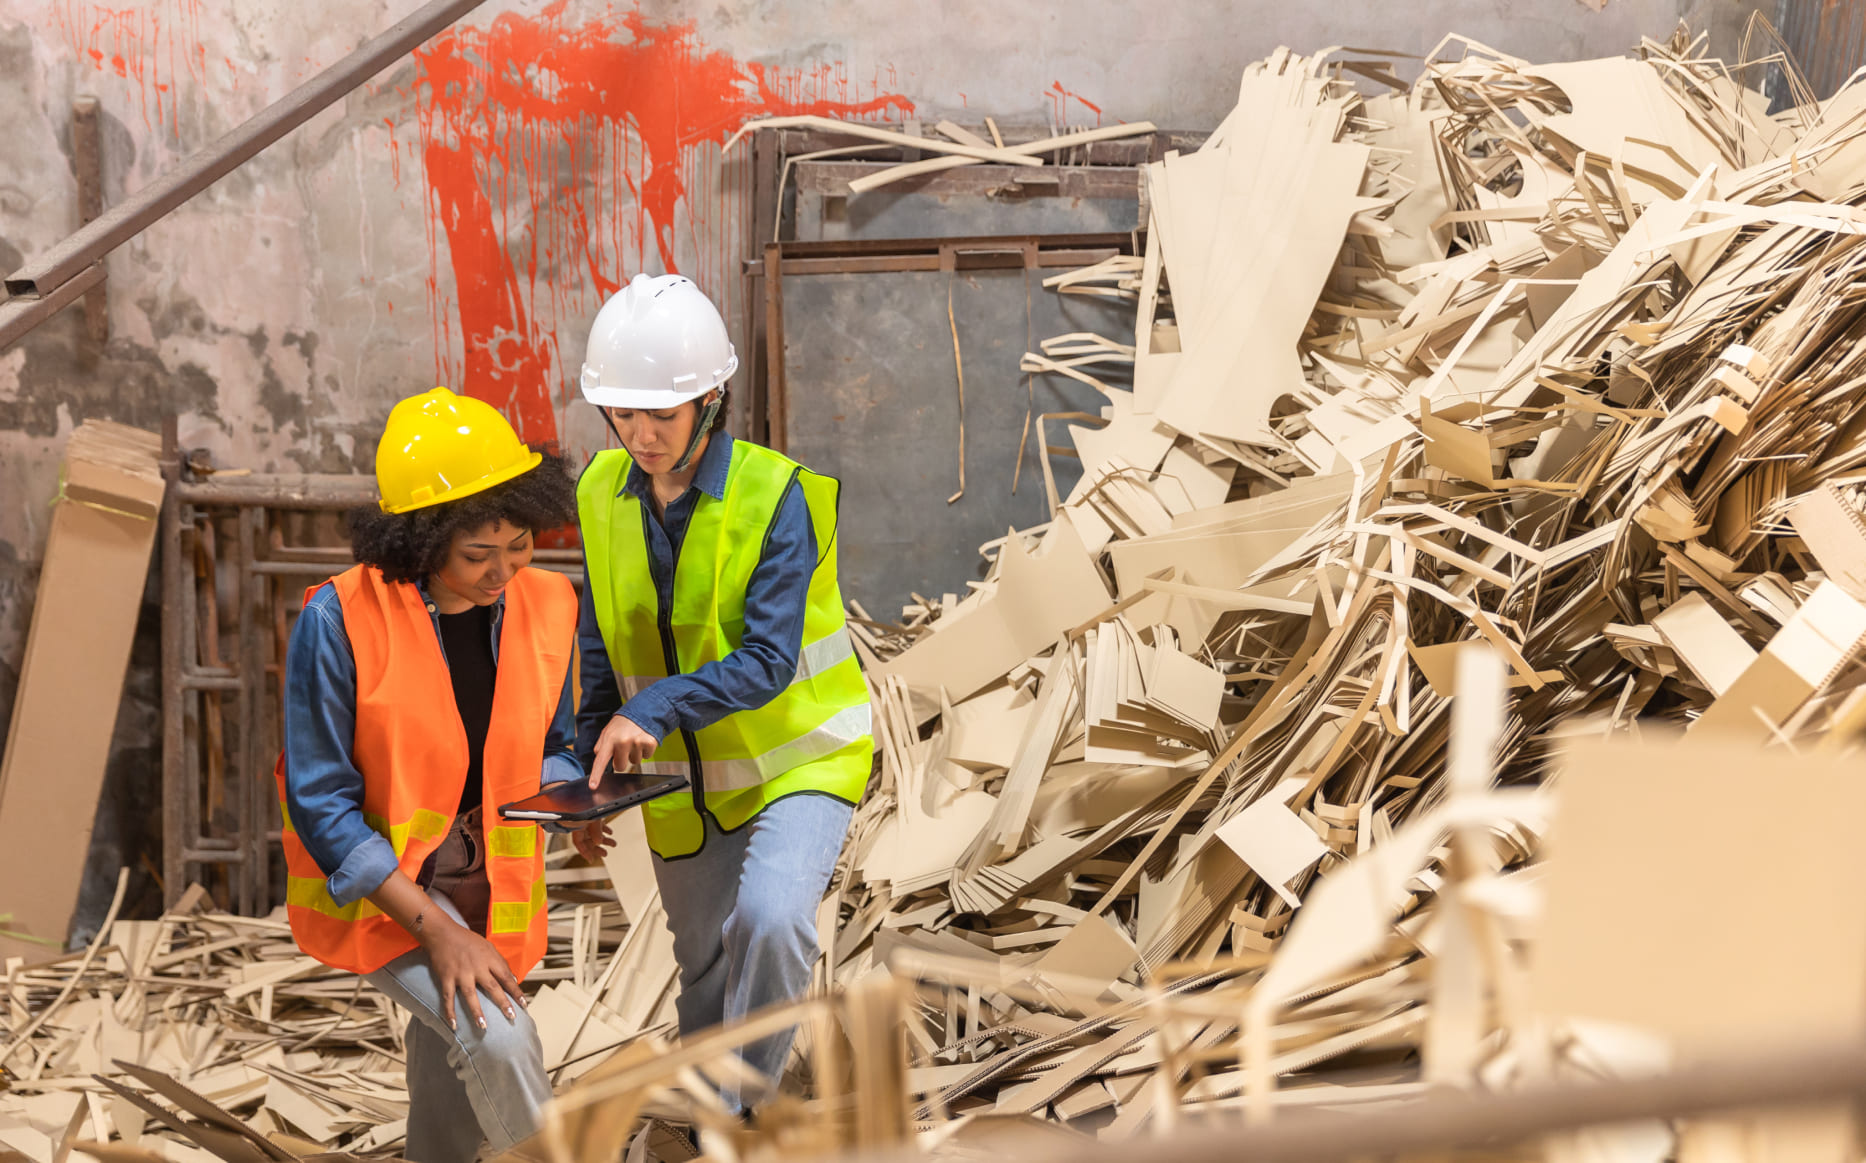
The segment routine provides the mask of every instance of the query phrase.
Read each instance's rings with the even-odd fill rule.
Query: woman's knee
[[[458,1015],[460,1044],[467,1054],[482,1066],[491,1063],[524,1065],[534,1059],[541,1059],[542,1051],[536,1027],[529,1014],[522,1006],[515,1006],[512,1018],[508,1019],[502,1010],[482,993],[479,998],[487,1026],[482,1030],[473,1025],[470,1014],[463,1012]]]
[[[725,925],[725,941],[728,946],[741,950],[770,949],[794,949],[800,954],[814,952],[816,941],[815,902],[792,899],[795,894],[755,892],[742,892]]]

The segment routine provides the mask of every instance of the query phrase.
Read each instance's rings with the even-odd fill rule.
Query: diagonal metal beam
[[[432,0],[428,3],[149,184],[61,242],[48,249],[5,279],[5,291],[17,298],[44,302],[106,255],[409,52],[480,5],[485,0]],[[52,312],[29,312],[27,330]],[[17,338],[17,334],[0,335],[0,350]]]
[[[0,351],[4,351],[20,338],[103,282],[104,268],[100,262],[84,269],[43,298],[13,298],[0,303]]]

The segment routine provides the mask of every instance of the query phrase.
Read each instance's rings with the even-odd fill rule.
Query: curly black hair
[[[502,520],[536,533],[570,525],[576,520],[576,487],[565,458],[547,452],[538,466],[517,477],[470,496],[399,514],[386,513],[373,503],[351,510],[347,516],[355,561],[378,568],[389,582],[416,582],[433,574],[444,564],[455,534]]]

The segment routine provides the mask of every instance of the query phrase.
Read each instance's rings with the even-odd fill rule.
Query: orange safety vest
[[[400,871],[413,879],[450,830],[470,764],[467,740],[453,696],[450,675],[424,599],[414,584],[386,582],[376,568],[358,565],[332,579],[356,662],[357,687],[353,761],[364,777],[364,818],[393,844]],[[525,567],[507,585],[491,720],[483,752],[486,858],[491,894],[487,935],[520,980],[542,959],[548,937],[542,843],[537,823],[499,820],[496,807],[538,792],[546,736],[561,696],[570,661],[578,609],[573,587],[563,575]],[[287,903],[292,933],[303,951],[327,965],[365,974],[418,947],[415,938],[366,899],[339,906],[328,893],[327,876],[301,842],[286,811],[283,838],[288,872]],[[282,753],[275,771],[281,802],[285,803],[285,761]]]

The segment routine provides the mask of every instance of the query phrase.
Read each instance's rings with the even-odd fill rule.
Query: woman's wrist
[[[449,927],[453,925],[452,918],[429,900],[417,913],[408,929],[422,948],[431,948],[437,940],[444,940]]]

